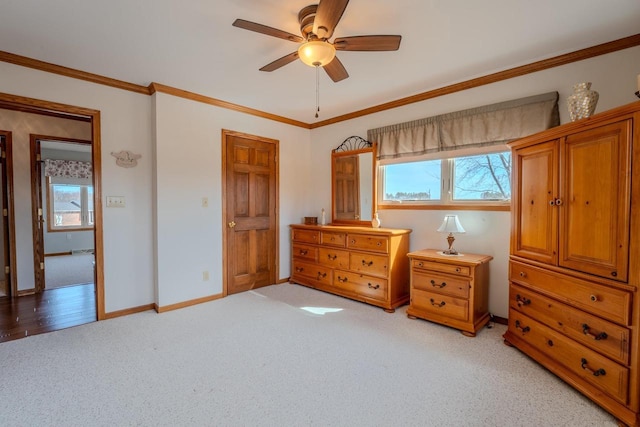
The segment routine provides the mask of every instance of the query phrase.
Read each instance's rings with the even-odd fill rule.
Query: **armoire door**
[[[560,200],[560,255],[559,264],[564,267],[626,282],[628,274],[628,251],[630,216],[630,149],[631,121],[627,120],[573,134],[567,136],[562,147],[563,165],[562,184]]]
[[[512,196],[514,200],[512,204],[514,221],[512,225],[515,229],[512,233],[512,254],[539,261],[553,264],[557,263],[558,215],[558,210],[555,204],[558,191],[558,140],[553,140],[548,142],[515,150],[513,161],[514,182],[520,183],[514,187]]]

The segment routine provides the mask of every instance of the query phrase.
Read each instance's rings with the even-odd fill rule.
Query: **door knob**
[[[234,228],[236,225],[235,221],[232,221],[228,223],[229,228]]]

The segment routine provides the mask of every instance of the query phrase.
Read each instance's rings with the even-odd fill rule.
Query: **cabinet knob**
[[[591,295],[590,297],[590,301],[595,302],[599,301],[598,300],[598,297],[595,295]]]
[[[525,272],[521,272],[519,273],[520,277],[525,278],[527,277],[527,273]]]
[[[614,277],[617,277],[617,271],[613,271],[612,273],[611,271],[611,275]]]
[[[458,267],[456,267],[455,272],[460,273],[461,271],[462,270]]]

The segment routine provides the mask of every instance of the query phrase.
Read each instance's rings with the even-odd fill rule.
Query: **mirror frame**
[[[331,159],[331,193],[332,213],[331,224],[341,225],[364,226],[372,227],[371,221],[377,209],[377,145],[356,136],[348,137],[338,148],[332,150]],[[372,153],[371,172],[372,172],[371,199],[371,219],[365,220],[352,219],[354,220],[338,219],[336,213],[336,158],[351,156],[366,153]]]

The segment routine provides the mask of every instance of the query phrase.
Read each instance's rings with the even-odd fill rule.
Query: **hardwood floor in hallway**
[[[84,284],[46,290],[39,294],[27,295],[16,298],[0,298],[0,342],[8,341],[23,338],[27,336],[49,332],[96,321],[97,316],[94,284]]]

